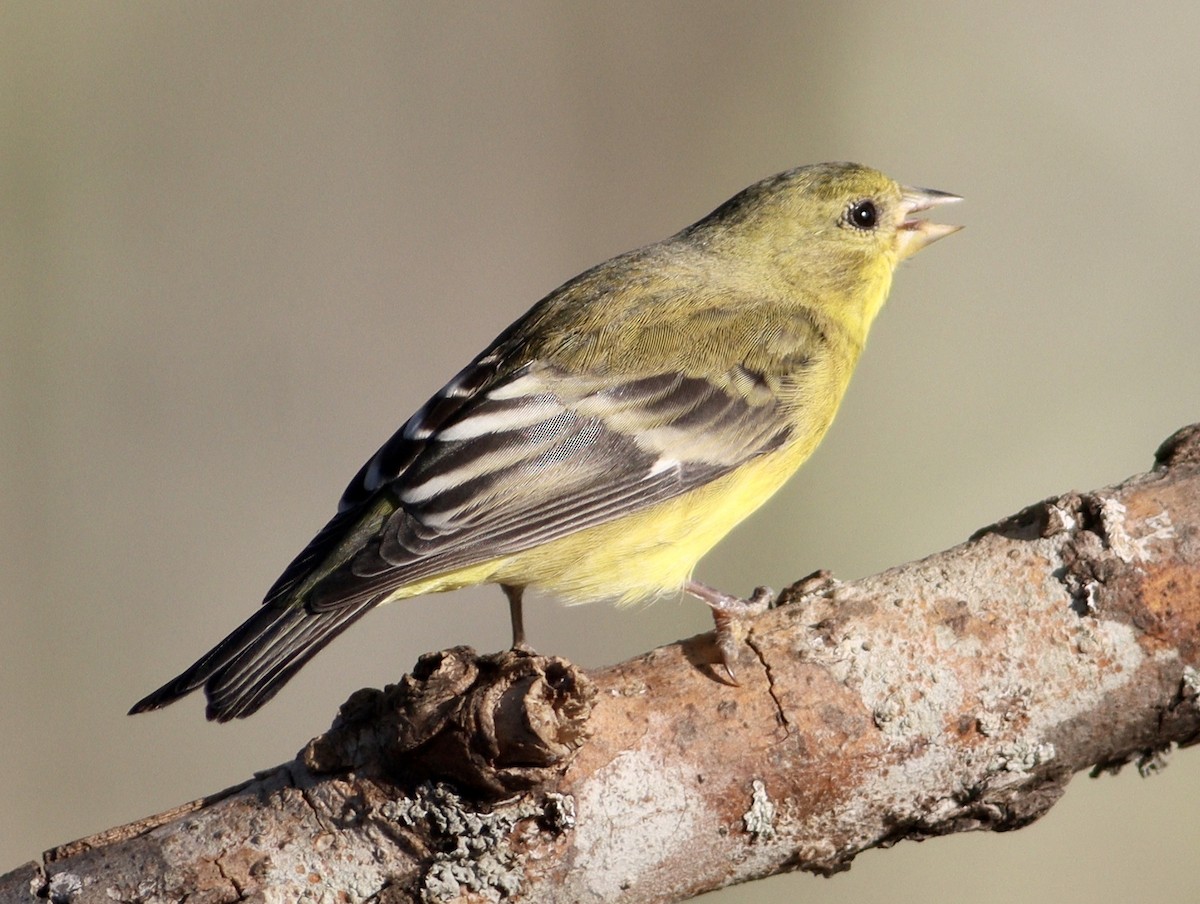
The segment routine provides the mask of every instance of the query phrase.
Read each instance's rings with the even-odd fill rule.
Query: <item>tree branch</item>
[[[794,869],[836,873],[864,849],[958,831],[1018,829],[1047,812],[1076,770],[1116,770],[1131,760],[1149,770],[1169,746],[1200,738],[1200,429],[1194,424],[1162,445],[1154,469],[1119,486],[1042,501],[940,554],[846,585],[817,575],[784,593],[779,606],[747,625],[738,686],[724,684],[713,667],[712,635],[703,635],[588,674],[563,661],[514,652],[479,658],[464,647],[426,656],[399,685],[352,696],[333,727],[296,758],[235,788],[149,819],[63,846],[0,879],[0,900],[69,902],[398,901],[491,900],[520,894],[522,901],[675,901],[721,886]]]

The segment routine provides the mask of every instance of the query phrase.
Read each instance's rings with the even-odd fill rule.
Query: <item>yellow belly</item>
[[[732,529],[773,495],[799,465],[789,466],[782,455],[766,456],[700,489],[612,523],[600,525],[510,558],[502,564],[496,579],[508,583],[527,583],[546,590],[570,604],[606,599],[625,605],[680,589],[690,577],[698,561]]]

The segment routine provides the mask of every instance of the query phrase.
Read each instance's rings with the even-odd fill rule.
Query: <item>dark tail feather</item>
[[[264,606],[186,671],[133,706],[131,714],[162,708],[203,685],[208,702],[206,713],[208,719],[222,722],[251,715],[274,696],[295,673],[338,634],[374,606],[376,600],[370,599],[356,605],[336,610],[314,613],[301,606]]]

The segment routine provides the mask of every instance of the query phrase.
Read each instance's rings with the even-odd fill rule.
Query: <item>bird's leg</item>
[[[721,659],[721,663],[731,682],[739,685],[734,668],[738,652],[738,646],[744,635],[740,619],[762,613],[769,608],[774,598],[774,592],[765,587],[757,587],[749,600],[730,595],[695,580],[688,580],[683,587],[686,592],[708,604],[711,608],[715,626],[716,643]]]
[[[523,608],[522,601],[524,586],[501,584],[501,587],[509,602],[511,626],[513,639],[512,644],[512,649],[528,650],[532,649],[526,644],[523,622]]]

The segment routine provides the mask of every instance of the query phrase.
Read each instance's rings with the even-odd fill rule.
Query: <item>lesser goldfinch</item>
[[[515,646],[522,643],[521,596],[526,587],[544,589],[571,603],[608,598],[622,604],[684,590],[712,605],[717,621],[719,650],[731,677],[736,648],[728,618],[752,605],[693,580],[693,567],[729,530],[769,498],[811,454],[830,425],[899,262],[958,228],[916,219],[913,214],[961,198],[944,192],[901,186],[880,172],[852,163],[831,163],[794,168],[756,183],[670,238],[615,257],[575,277],[538,302],[416,412],[365,464],[344,492],[337,513],[285,570],[252,616],[188,670],[132,707],[131,713],[158,708],[204,686],[208,718],[223,721],[255,713],[324,645],[379,603],[483,583],[501,584],[510,601]]]

